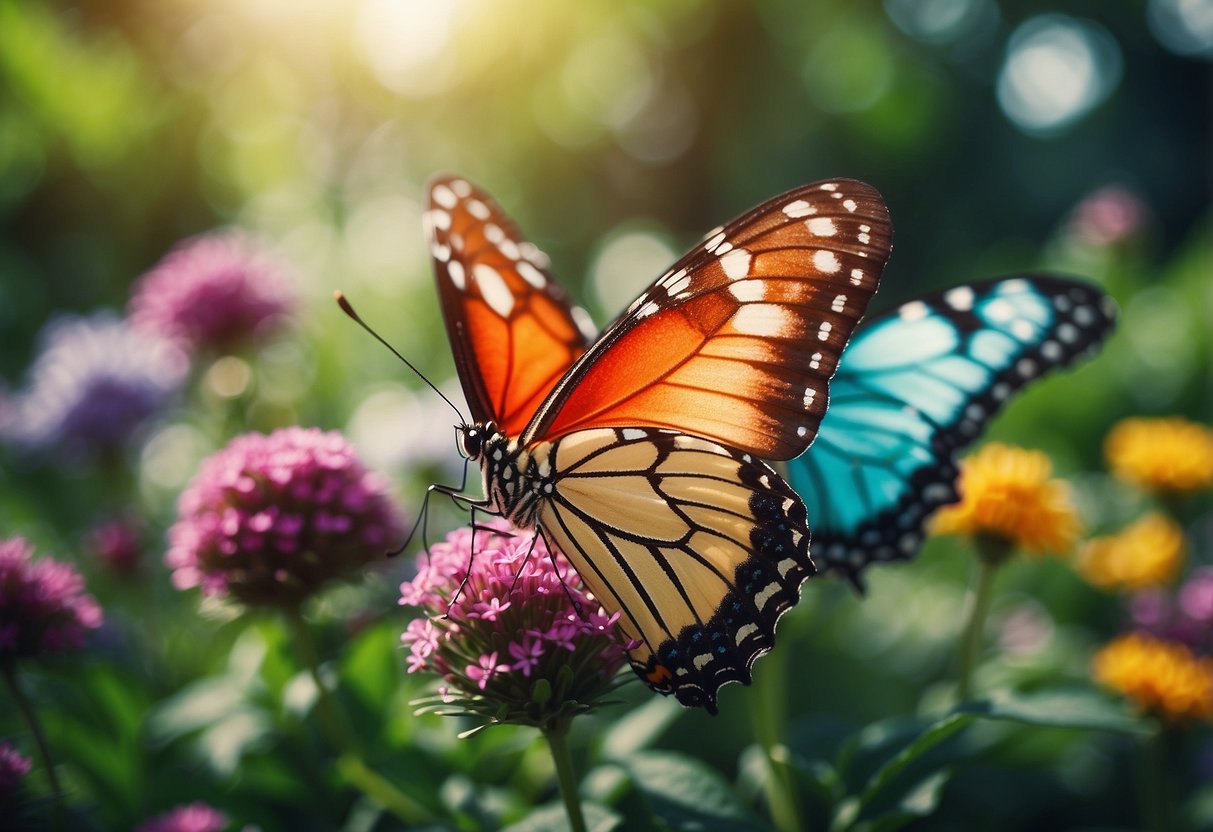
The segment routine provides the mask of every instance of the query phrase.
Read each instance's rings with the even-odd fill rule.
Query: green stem
[[[352,785],[407,824],[418,825],[433,821],[430,812],[369,767],[363,759],[351,722],[329,689],[320,671],[319,656],[311,632],[298,606],[282,610],[300,660],[306,667],[317,689],[317,707],[321,728],[327,739],[339,752],[338,769]]]
[[[40,761],[47,775],[53,796],[58,824],[61,828],[65,809],[63,792],[50,754],[48,744],[35,710],[19,684],[13,664],[9,661],[0,663],[6,685],[28,729],[34,738]]]
[[[1145,828],[1153,832],[1168,832],[1177,828],[1175,792],[1174,785],[1176,773],[1172,763],[1177,754],[1176,741],[1179,734],[1170,726],[1162,722],[1152,736],[1144,740],[1146,746],[1144,763],[1142,819]]]
[[[559,788],[566,810],[572,832],[586,832],[587,828],[583,814],[571,757],[567,743],[567,736],[570,724],[569,720],[561,720],[545,726],[541,729],[548,744],[553,760]]]
[[[961,639],[958,672],[957,699],[962,702],[969,700],[972,694],[972,679],[980,651],[985,624],[992,601],[994,580],[998,570],[1005,558],[982,550],[982,542],[978,541],[979,554],[970,592],[968,615]]]
[[[786,702],[782,694],[786,688],[786,651],[773,651],[764,659],[762,671],[755,679],[756,707],[751,710],[753,728],[765,756],[768,772],[762,784],[774,826],[783,832],[802,832],[807,828],[797,799],[793,771],[788,763],[788,750],[781,740],[786,734]]]

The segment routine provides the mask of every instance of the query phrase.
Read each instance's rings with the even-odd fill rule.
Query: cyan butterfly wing
[[[1116,307],[1109,297],[1092,285],[1052,276],[1024,276],[959,287],[912,301],[859,327],[832,383],[830,407],[811,449],[788,465],[788,480],[804,499],[813,528],[812,552],[823,572],[841,573],[862,590],[861,573],[870,563],[911,558],[921,545],[926,519],[942,505],[958,501],[956,453],[976,439],[988,421],[1027,383],[1096,351],[1114,326]]]
[[[575,432],[536,447],[550,463],[554,478],[552,496],[539,510],[539,526],[547,540],[566,554],[591,592],[606,609],[620,612],[620,630],[638,644],[629,654],[634,671],[657,692],[674,694],[683,705],[703,707],[715,714],[718,688],[731,681],[750,683],[753,662],[773,646],[777,619],[797,602],[801,583],[815,571],[808,554],[809,536],[803,503],[775,471],[752,456],[703,439],[671,431],[635,428],[601,428]]]

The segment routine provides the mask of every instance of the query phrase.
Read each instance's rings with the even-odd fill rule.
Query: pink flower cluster
[[[293,294],[279,269],[247,237],[235,232],[216,232],[187,239],[179,244],[137,282],[129,306],[129,318],[135,327],[151,331],[175,341],[190,352],[205,350],[224,352],[262,337],[280,324],[293,305]]]
[[[48,558],[32,560],[33,548],[22,538],[0,540],[0,661],[77,648],[82,644],[86,631],[100,627],[103,619],[102,610],[91,596],[84,591],[84,579],[71,565]]]
[[[169,532],[170,549],[165,557],[179,589],[200,586],[206,594],[229,594],[249,604],[296,604],[324,584],[366,564],[393,546],[401,533],[402,519],[387,495],[387,484],[381,477],[366,470],[345,438],[339,433],[291,426],[268,435],[253,433],[240,436],[205,461],[179,501],[179,519]]]
[[[225,814],[202,802],[197,801],[189,804],[178,806],[166,813],[144,822],[138,827],[137,832],[222,832],[230,822]]]
[[[609,690],[630,649],[615,626],[619,614],[608,616],[585,590],[577,574],[561,553],[552,554],[534,531],[520,531],[496,519],[475,534],[466,527],[455,531],[418,557],[418,575],[401,586],[400,604],[420,608],[429,616],[411,621],[401,639],[409,647],[408,672],[430,671],[443,675],[447,694],[452,686],[464,696],[487,701],[493,710],[502,704],[509,705],[513,721],[538,720],[531,697],[536,683],[545,679],[556,695],[549,708],[558,708],[572,701],[588,706]]]
[[[0,798],[8,795],[15,791],[23,778],[27,775],[31,768],[31,760],[23,756],[8,740],[0,742]]]
[[[1130,612],[1136,627],[1160,638],[1184,644],[1199,654],[1213,655],[1213,566],[1197,568],[1173,595],[1159,589],[1138,593],[1130,600]]]

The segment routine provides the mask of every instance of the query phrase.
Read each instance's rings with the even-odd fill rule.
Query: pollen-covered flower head
[[[1075,564],[1080,574],[1090,583],[1101,588],[1135,590],[1167,584],[1174,580],[1183,564],[1186,552],[1186,545],[1182,529],[1173,521],[1161,514],[1150,513],[1116,534],[1094,538],[1084,544],[1076,555]]]
[[[71,565],[48,558],[33,559],[33,548],[22,538],[0,539],[0,663],[46,653],[65,651],[80,647],[88,630],[101,627],[103,612],[93,598],[86,593],[83,578]]]
[[[1166,418],[1132,418],[1123,420],[1113,427],[1105,439],[1104,451],[1111,469],[1121,479],[1151,491],[1170,493],[1189,492],[1213,487],[1213,428],[1178,417]]]
[[[401,639],[409,646],[408,671],[431,671],[444,677],[446,697],[463,709],[492,717],[496,721],[541,725],[553,719],[589,710],[618,683],[614,679],[626,660],[627,644],[616,627],[618,615],[608,616],[586,590],[564,555],[551,553],[537,532],[518,530],[497,519],[474,536],[469,528],[458,529],[418,557],[418,576],[402,585],[400,604],[420,608],[428,617],[412,620]]]
[[[129,305],[129,315],[134,325],[178,342],[190,352],[207,351],[223,353],[266,336],[283,322],[295,300],[280,267],[249,238],[236,231],[220,231],[197,236],[181,242],[136,283]]]
[[[23,778],[27,775],[31,768],[31,760],[21,754],[10,741],[0,741],[0,798],[4,798],[15,791]]]
[[[392,548],[401,533],[402,519],[387,495],[386,481],[364,467],[345,438],[339,432],[291,426],[268,435],[253,433],[240,436],[206,460],[178,502],[178,520],[170,531],[167,561],[178,589],[200,586],[206,594],[228,594],[248,604],[296,604],[327,582],[352,572]]]
[[[138,826],[137,832],[221,832],[229,826],[229,820],[225,814],[201,801],[196,801],[189,804],[178,806],[167,812],[144,822]]]
[[[1032,553],[1050,552],[1065,553],[1072,548],[1080,531],[1080,522],[1066,482],[1052,478],[1052,465],[1044,453],[995,443],[991,443],[960,462],[961,475],[959,483],[962,499],[959,503],[941,508],[933,521],[933,531],[937,534],[962,534],[1001,540]]]
[[[103,312],[86,317],[63,316],[50,322],[40,335],[41,349],[31,368],[26,388],[6,398],[0,410],[0,433],[10,442],[29,450],[52,450],[68,454],[87,455],[121,449],[148,418],[164,406],[183,383],[187,368],[184,355],[168,342],[156,336],[134,330],[115,315]]]
[[[1142,711],[1152,713],[1172,722],[1213,719],[1213,659],[1197,657],[1184,645],[1159,639],[1144,633],[1131,633],[1118,638],[1103,648],[1096,656],[1093,663],[1094,677],[1102,684],[1124,694]]]

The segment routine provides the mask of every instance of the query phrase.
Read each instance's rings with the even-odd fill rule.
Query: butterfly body
[[[801,583],[816,571],[808,551],[809,533],[804,502],[764,460],[792,458],[808,446],[824,413],[837,358],[875,289],[892,241],[887,211],[875,189],[849,179],[810,184],[768,201],[705,236],[593,341],[588,316],[572,304],[546,274],[546,260],[486,194],[459,177],[433,180],[425,219],[447,330],[473,420],[458,430],[460,451],[480,465],[485,498],[471,503],[537,532],[568,558],[597,601],[618,619],[635,672],[652,688],[715,713],[717,690],[728,681],[749,682],[754,661],[773,646],[777,619],[798,601]]]

